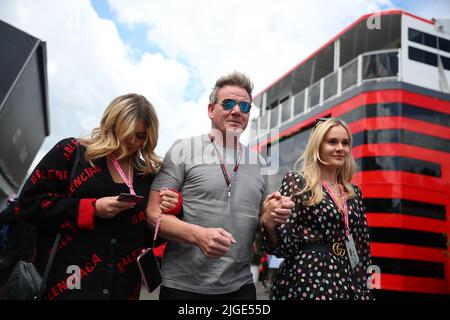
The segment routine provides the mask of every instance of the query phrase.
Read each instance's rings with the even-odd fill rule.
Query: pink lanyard
[[[339,184],[339,188],[341,193],[341,195],[343,202],[343,209],[345,229],[346,237],[348,240],[349,236],[349,229],[348,210],[345,194],[344,190],[341,184]],[[331,191],[326,181],[322,179],[322,183],[325,188],[338,208],[339,211],[341,211],[339,208],[338,202],[334,195]]]
[[[136,195],[136,194],[133,187],[133,176],[131,173],[131,164],[130,162],[129,171],[129,179],[126,177],[124,173],[117,160],[112,156],[111,156],[113,163],[116,169],[116,170],[122,178],[125,183],[129,188],[130,192],[132,195]]]

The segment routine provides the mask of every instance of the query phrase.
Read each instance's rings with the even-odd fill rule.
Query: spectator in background
[[[272,287],[274,280],[278,274],[279,270],[279,268],[284,259],[283,258],[279,258],[274,255],[269,255],[268,262],[268,284],[269,288],[270,288]],[[269,299],[272,299],[272,290],[270,289],[269,292]]]
[[[264,252],[261,257],[260,259],[259,278],[259,282],[260,280],[264,288],[267,288],[268,272],[268,258],[269,258],[268,254]]]

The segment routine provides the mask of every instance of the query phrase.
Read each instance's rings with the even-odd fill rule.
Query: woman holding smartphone
[[[22,190],[16,211],[20,217],[39,227],[35,264],[42,276],[56,233],[62,234],[47,283],[44,299],[139,299],[141,279],[136,259],[142,250],[152,245],[153,230],[149,230],[146,222],[145,209],[151,184],[161,165],[161,161],[154,152],[158,138],[158,120],[153,106],[145,97],[135,94],[127,94],[115,98],[106,109],[99,126],[93,130],[90,137],[81,139],[69,138],[61,140],[46,155],[34,170]],[[164,212],[179,210],[181,199],[177,192],[168,190],[161,194]],[[69,178],[69,173],[74,169],[73,180]],[[121,192],[129,195],[119,199]]]

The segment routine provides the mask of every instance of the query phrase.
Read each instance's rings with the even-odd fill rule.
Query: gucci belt
[[[346,253],[346,248],[344,244],[345,243],[340,242],[336,242],[332,244],[331,248],[332,253],[337,256],[340,257],[344,256]]]
[[[338,257],[342,257],[346,255],[347,251],[346,250],[345,244],[342,242],[336,242],[332,243],[304,243],[300,245],[300,250],[313,251],[321,252],[326,253],[331,253],[336,256]]]

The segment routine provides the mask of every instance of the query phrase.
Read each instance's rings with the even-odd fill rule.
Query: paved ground
[[[141,291],[140,300],[158,300],[159,292],[159,290],[156,290],[151,294],[150,295],[144,287]],[[256,284],[257,298],[257,300],[268,300],[268,294],[265,290],[260,281],[259,280]]]

